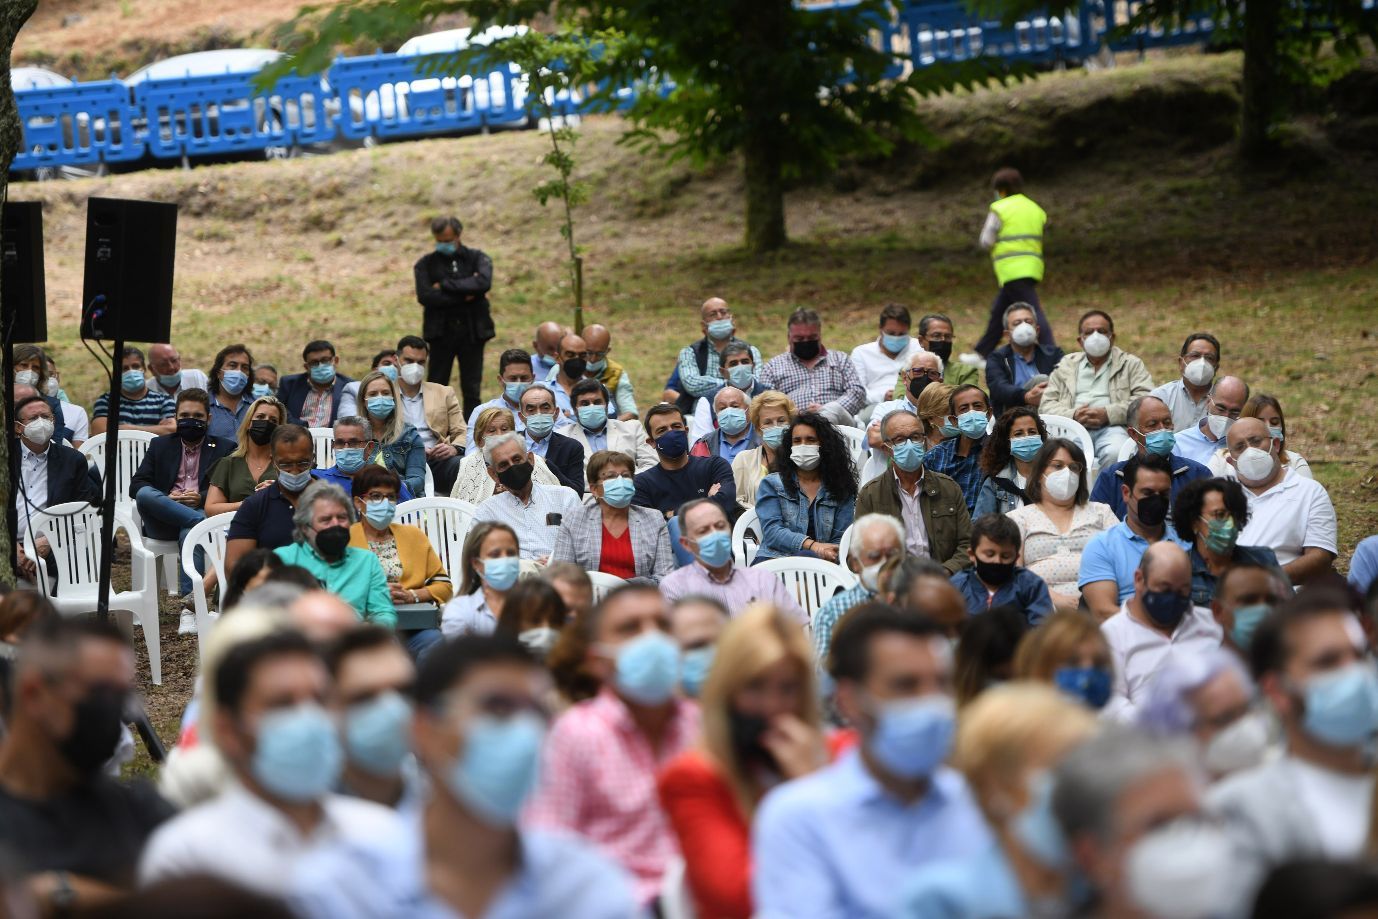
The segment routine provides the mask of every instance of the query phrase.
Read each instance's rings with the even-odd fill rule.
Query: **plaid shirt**
[[[781,391],[790,397],[801,410],[813,402],[824,406],[835,401],[853,416],[866,404],[866,391],[848,355],[842,352],[825,349],[817,363],[811,368],[806,368],[791,351],[776,356],[766,363],[759,375],[760,382],[769,388]]]
[[[813,622],[813,639],[815,644],[817,664],[820,670],[825,669],[832,634],[838,620],[853,607],[871,600],[876,593],[859,584],[834,596],[818,609]]]
[[[675,713],[668,723],[658,751],[634,721],[625,703],[606,687],[596,697],[573,706],[556,721],[547,738],[543,758],[540,787],[527,808],[523,823],[529,826],[573,831],[599,847],[634,877],[638,902],[648,905],[660,892],[662,877],[669,862],[680,854],[678,844],[660,805],[657,788],[657,774],[666,763],[692,746],[699,734],[699,710],[693,701],[675,700]]]
[[[726,382],[720,372],[720,358],[719,353],[710,340],[706,350],[706,364],[704,370],[700,373],[693,345],[687,346],[681,350],[678,361],[678,369],[682,391],[697,397],[712,398]],[[756,346],[749,346],[754,367],[761,368],[762,358]],[[747,344],[734,335],[724,347],[728,344]]]
[[[955,437],[946,440],[928,452],[924,460],[924,467],[948,476],[956,481],[964,496],[969,514],[973,511],[985,476],[980,467],[980,456],[985,443],[985,438],[973,445],[968,455],[964,457],[958,456],[956,449],[961,437]]]

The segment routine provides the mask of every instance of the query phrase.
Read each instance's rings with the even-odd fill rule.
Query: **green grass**
[[[1281,399],[1289,416],[1289,445],[1306,456],[1338,506],[1343,558],[1361,536],[1378,531],[1378,260],[1373,215],[1378,209],[1378,164],[1339,151],[1327,168],[1242,175],[1217,134],[1237,99],[1238,57],[1189,57],[1108,72],[1054,74],[1011,90],[946,97],[929,104],[930,120],[950,142],[938,151],[905,151],[886,163],[847,167],[848,181],[798,188],[788,198],[791,247],[766,257],[742,253],[741,171],[727,164],[700,171],[639,158],[614,143],[624,127],[617,119],[588,120],[577,154],[594,200],[578,214],[577,236],[585,252],[588,317],[612,327],[614,356],[630,368],[643,407],[656,398],[678,349],[698,335],[696,305],[713,294],[731,302],[742,333],[769,355],[784,349],[783,316],[801,304],[824,313],[826,342],[848,349],[874,335],[874,315],[886,301],[954,316],[962,350],[975,342],[994,292],[989,263],[974,244],[987,204],[989,167],[1009,154],[1026,170],[1031,195],[1049,211],[1048,275],[1041,294],[1063,346],[1073,345],[1075,317],[1094,306],[1116,315],[1121,346],[1143,357],[1158,382],[1175,376],[1175,354],[1186,332],[1207,328],[1223,339],[1225,368]],[[418,142],[282,163],[239,164],[11,189],[15,199],[45,199],[50,325],[68,393],[88,405],[97,392],[97,365],[75,340],[86,197],[93,194],[177,201],[181,207],[173,333],[187,366],[207,367],[219,346],[240,340],[288,373],[300,368],[299,348],[308,338],[327,337],[339,344],[345,371],[358,375],[373,352],[420,327],[410,266],[430,245],[424,224],[435,213],[456,212],[466,223],[465,242],[485,249],[495,260],[494,312],[499,334],[488,350],[490,369],[503,347],[528,346],[537,321],[571,317],[556,211],[539,208],[528,190],[542,178],[542,138],[526,132]]]

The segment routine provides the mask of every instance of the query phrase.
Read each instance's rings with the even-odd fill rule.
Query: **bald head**
[[[603,353],[609,350],[611,337],[610,332],[606,327],[600,324],[596,324],[585,327],[583,337],[589,351]]]
[[[1146,434],[1160,430],[1172,430],[1172,413],[1166,403],[1154,396],[1145,396],[1130,403],[1127,420],[1128,426]]]
[[[714,398],[713,407],[715,412],[720,412],[727,408],[740,408],[744,410],[748,407],[749,401],[745,393],[736,387],[728,385],[721,388]]]
[[[1191,565],[1187,552],[1175,543],[1165,539],[1151,545],[1142,556],[1135,577],[1136,596],[1142,597],[1146,592],[1162,592],[1189,593],[1191,584]]]
[[[1236,376],[1225,376],[1218,379],[1211,392],[1211,399],[1220,407],[1231,413],[1238,413],[1242,410],[1249,397],[1249,387],[1243,380]]]
[[[336,595],[325,590],[312,590],[305,593],[287,608],[294,625],[313,642],[321,643],[333,641],[359,625],[359,619],[353,608]]]
[[[13,403],[17,404],[25,399],[38,396],[39,394],[35,388],[26,384],[15,384],[13,388]]]
[[[533,343],[535,350],[539,353],[551,359],[556,359],[559,350],[560,340],[564,333],[564,328],[554,321],[546,321],[537,326]]]
[[[718,314],[731,310],[723,298],[713,297],[706,300],[701,306],[701,318],[705,323],[714,319],[721,318]]]
[[[966,604],[961,594],[946,577],[932,576],[921,576],[914,582],[907,596],[896,598],[898,605],[905,609],[921,613],[931,619],[951,635],[967,620]]]
[[[151,344],[148,350],[148,367],[153,371],[155,375],[166,376],[174,374],[180,371],[181,365],[180,355],[176,348],[166,343]]]

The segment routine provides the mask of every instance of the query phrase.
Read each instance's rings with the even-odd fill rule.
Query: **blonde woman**
[[[757,489],[765,476],[775,471],[777,450],[783,445],[788,450],[788,433],[791,421],[797,413],[795,405],[789,397],[779,391],[769,390],[759,394],[752,399],[748,409],[748,423],[761,435],[762,443],[758,446],[739,453],[732,462],[732,470],[737,487],[736,498],[740,506],[747,508],[754,506]]]
[[[931,383],[924,388],[916,406],[920,419],[924,422],[928,441],[928,449],[935,447],[949,437],[955,437],[960,433],[948,424],[947,419],[950,410],[949,403],[951,394],[955,391],[955,387],[947,384]]]
[[[244,499],[277,478],[278,472],[272,462],[270,442],[273,431],[287,420],[286,406],[273,396],[264,396],[253,401],[240,423],[236,433],[237,447],[233,453],[220,459],[211,470],[204,511],[207,518],[237,510]]]
[[[951,763],[964,775],[995,836],[995,844],[984,853],[966,859],[931,863],[919,869],[905,890],[899,915],[908,917],[1070,915],[1075,910],[1065,850],[1051,812],[1051,772],[1069,752],[1091,736],[1097,723],[1093,715],[1050,687],[1034,683],[1010,683],[988,689],[961,712]]]
[[[1113,661],[1108,644],[1098,624],[1090,615],[1077,611],[1055,612],[1037,628],[1027,633],[1016,650],[1014,662],[1015,679],[1050,683],[1095,711],[1101,709],[1109,700],[1114,680]]]
[[[480,410],[475,418],[472,433],[475,445],[467,451],[449,497],[477,505],[493,495],[496,483],[490,474],[482,456],[482,448],[488,437],[516,432],[515,417],[511,410],[498,405]],[[533,481],[545,485],[557,485],[562,484],[546,464],[544,458],[533,454]]]
[[[809,644],[797,622],[771,605],[751,605],[727,626],[717,643],[714,661],[701,693],[702,735],[699,745],[671,760],[659,778],[660,801],[681,845],[688,885],[700,915],[717,919],[748,919],[752,914],[749,828],[756,809],[767,790],[778,783],[803,776],[823,766],[827,759]]]
[[[371,426],[370,436],[378,446],[369,460],[391,469],[397,474],[413,496],[425,496],[426,455],[424,445],[416,429],[405,420],[400,393],[396,382],[380,370],[374,370],[360,380],[358,403],[364,410],[362,414]]]

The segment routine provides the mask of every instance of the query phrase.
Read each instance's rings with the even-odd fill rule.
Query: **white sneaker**
[[[193,610],[185,608],[181,611],[178,630],[179,635],[193,634],[197,632],[196,616]]]
[[[983,370],[987,362],[977,354],[968,352],[960,354],[958,358],[959,362],[963,364],[975,367]]]

